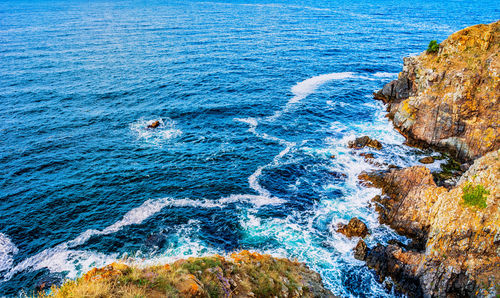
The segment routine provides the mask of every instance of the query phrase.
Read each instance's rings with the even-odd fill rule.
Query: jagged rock
[[[364,160],[373,159],[374,159],[374,154],[370,153],[360,153],[360,156],[362,156],[366,159]]]
[[[354,140],[349,142],[348,145],[349,148],[357,149],[361,149],[367,146],[370,147],[380,150],[382,148],[382,144],[378,141],[367,136],[362,136],[364,137],[359,137]]]
[[[365,260],[368,250],[368,248],[366,244],[363,239],[360,239],[357,244],[354,250],[354,257],[359,260]]]
[[[405,293],[411,297],[419,297],[423,296],[422,288],[419,280],[415,273],[422,259],[422,254],[417,252],[409,251],[404,251],[402,248],[395,245],[388,245],[386,246],[379,244],[372,249],[368,249],[365,258],[366,263],[369,268],[374,269],[379,277],[381,283],[386,277],[390,277],[395,282],[396,288],[399,292]]]
[[[343,224],[339,224],[338,227],[337,232],[341,233],[345,235],[349,238],[354,237],[359,237],[363,238],[370,233],[366,225],[360,220],[356,217],[355,217],[351,219],[347,225]]]
[[[370,185],[381,188],[384,197],[380,197],[375,202],[379,204],[376,209],[379,213],[379,222],[389,225],[399,233],[406,235],[419,242],[425,242],[430,224],[428,219],[429,217],[430,207],[435,201],[438,194],[446,191],[446,189],[441,187],[437,187],[434,181],[430,170],[422,166],[415,166],[410,168],[398,169],[392,169],[386,172],[367,174],[359,177],[372,183],[367,185]]]
[[[381,222],[387,223],[401,234],[416,239],[420,245],[411,245],[415,248],[421,247],[419,252],[413,251],[405,251],[402,246],[395,243],[385,246],[380,245],[367,252],[365,259],[369,267],[375,269],[381,277],[389,276],[398,282],[400,287],[406,284],[418,285],[426,296],[438,297],[479,296],[493,296],[499,291],[497,287],[500,277],[500,149],[489,153],[478,159],[474,163],[461,177],[454,188],[449,190],[436,186],[428,169],[421,166],[364,175],[364,179],[370,179],[373,186],[381,187],[384,195],[373,199],[378,205],[377,210],[380,214]],[[476,207],[465,204],[462,196],[466,185],[481,185],[486,191],[484,208]],[[418,283],[412,280],[417,279]]]
[[[423,164],[430,164],[434,163],[434,158],[431,156],[427,156],[429,157],[426,157],[419,159],[419,162]]]
[[[460,170],[464,172],[468,170],[469,169],[471,165],[469,163],[465,163],[460,165]]]
[[[160,121],[157,120],[153,122],[147,126],[147,128],[152,129],[156,128],[160,126]]]
[[[459,160],[470,160],[481,156],[490,151],[500,148],[500,129],[499,125],[500,99],[500,32],[500,21],[487,25],[476,25],[457,32],[441,43],[439,52],[435,54],[423,53],[419,56],[405,58],[403,69],[397,80],[389,83],[380,91],[375,94],[375,98],[383,100],[388,106],[389,117],[412,145],[431,146],[451,151]]]

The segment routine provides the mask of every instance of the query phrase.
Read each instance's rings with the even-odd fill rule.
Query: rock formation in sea
[[[374,96],[387,103],[388,115],[395,125],[407,138],[409,144],[436,148],[450,153],[460,160],[469,162],[460,168],[465,172],[457,179],[457,183],[446,188],[436,185],[434,176],[428,168],[420,166],[362,174],[359,179],[367,185],[382,188],[382,196],[376,196],[373,200],[381,222],[390,226],[400,234],[413,240],[408,246],[394,240],[387,245],[379,244],[371,248],[361,239],[355,249],[355,258],[362,260],[379,275],[381,282],[389,276],[395,283],[396,289],[411,296],[442,297],[482,296],[491,298],[500,293],[500,106],[500,21],[491,24],[473,26],[453,34],[441,44],[437,53],[423,53],[417,57],[404,58],[404,67],[398,79],[386,85]]]
[[[375,94],[375,98],[383,100],[387,105],[389,116],[401,133],[407,137],[410,144],[417,145],[429,145],[452,152],[459,160],[469,160],[479,157],[488,152],[500,148],[500,101],[500,21],[487,25],[476,25],[454,33],[441,43],[437,53],[423,53],[417,56],[404,58],[404,67],[397,80],[392,81]]]
[[[102,268],[94,268],[79,279],[74,281],[68,281],[59,288],[53,287],[49,297],[334,297],[330,291],[324,288],[320,275],[302,263],[244,251],[225,257],[219,255],[179,260],[171,264],[142,267],[129,266],[123,263],[114,263]]]

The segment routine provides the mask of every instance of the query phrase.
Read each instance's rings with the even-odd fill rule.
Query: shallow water
[[[380,164],[413,165],[426,153],[403,145],[404,140],[384,117],[384,106],[372,99],[371,93],[398,76],[404,56],[422,52],[432,38],[440,41],[461,28],[498,19],[500,11],[495,1],[315,1],[152,2],[110,1],[4,1],[0,3],[0,220],[0,295],[15,295],[22,289],[28,292],[42,281],[76,277],[94,266],[100,266],[128,254],[149,264],[185,257],[247,249],[298,259],[320,273],[329,289],[341,296],[393,296],[378,283],[373,273],[352,257],[356,242],[336,233],[334,226],[357,215],[373,230],[367,241],[372,245],[398,236],[388,228],[378,224],[375,212],[366,204],[379,190],[360,187],[356,176],[364,170],[377,169],[345,145],[356,136],[369,135],[383,142],[384,149],[374,152]],[[144,128],[156,119],[162,124],[154,130]]]

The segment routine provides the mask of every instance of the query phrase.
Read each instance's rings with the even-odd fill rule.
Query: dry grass
[[[254,295],[255,297],[312,296],[307,285],[303,284],[302,276],[313,273],[302,264],[284,259],[279,259],[264,255],[244,251],[227,258],[218,255],[210,257],[192,258],[178,261],[173,264],[141,268],[114,263],[103,268],[93,269],[76,281],[68,281],[59,288],[53,287],[49,293],[41,293],[37,296],[45,298],[52,297],[193,297],[246,297]]]

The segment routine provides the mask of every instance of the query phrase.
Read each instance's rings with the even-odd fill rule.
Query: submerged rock
[[[375,159],[374,154],[370,153],[360,153],[360,156],[362,156],[366,159],[364,160],[374,159],[374,157]]]
[[[479,157],[488,152],[500,148],[500,129],[499,124],[500,102],[500,21],[487,25],[478,25],[467,28],[453,34],[441,43],[438,54],[429,54],[425,52],[418,56],[405,58],[403,69],[397,80],[390,82],[375,94],[375,98],[382,100],[388,104],[389,118],[393,120],[394,124],[412,145],[431,146],[451,151],[454,156],[462,160],[469,160]]]
[[[348,238],[355,237],[359,237],[363,238],[370,233],[369,232],[369,231],[365,223],[364,223],[356,217],[355,217],[351,219],[347,225],[343,224],[339,224],[337,230],[337,232],[341,233],[348,237]]]
[[[429,157],[426,157],[419,159],[419,162],[423,164],[430,164],[434,163],[434,158],[431,156],[427,156]]]
[[[357,149],[361,149],[367,146],[370,147],[374,148],[378,150],[382,149],[382,144],[378,141],[367,136],[362,136],[364,137],[359,137],[354,140],[349,142],[348,145],[349,148]]]

